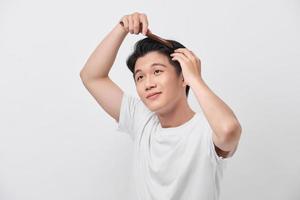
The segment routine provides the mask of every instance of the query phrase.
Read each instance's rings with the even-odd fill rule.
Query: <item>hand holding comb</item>
[[[174,48],[172,44],[173,43],[171,43],[168,41],[154,34],[148,29],[146,33],[146,36],[162,44],[163,44],[172,49]],[[124,27],[124,23],[121,21],[120,20],[120,24]],[[140,33],[142,29],[141,23],[140,26]]]

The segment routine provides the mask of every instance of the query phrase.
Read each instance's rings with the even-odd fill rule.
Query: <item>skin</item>
[[[137,59],[135,66],[135,71],[142,70],[135,75],[135,83],[137,92],[140,98],[143,102],[151,111],[156,113],[158,117],[163,128],[174,127],[178,126],[184,123],[193,117],[195,113],[188,104],[185,92],[186,84],[183,80],[182,74],[179,76],[177,75],[174,67],[170,63],[166,56],[158,52],[150,52],[145,55]],[[162,92],[159,97],[154,100],[147,99],[146,96],[153,92]],[[151,67],[151,63],[163,63],[166,67],[158,65]]]

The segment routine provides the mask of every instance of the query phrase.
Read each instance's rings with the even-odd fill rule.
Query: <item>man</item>
[[[142,33],[146,35],[149,30],[147,16],[136,12],[130,15],[125,15],[121,20],[123,27],[119,22],[101,42],[89,58],[80,74],[82,80],[85,86],[104,110],[118,122],[118,130],[129,134],[134,143],[135,178],[138,197],[144,200],[152,199],[163,200],[192,200],[196,199],[215,200],[219,198],[220,188],[220,182],[227,160],[233,155],[237,148],[241,133],[241,126],[231,109],[219,98],[213,93],[205,83],[201,75],[201,63],[199,58],[192,52],[176,41],[171,40],[174,50],[150,38],[146,38],[137,42],[134,51],[127,60],[127,66],[132,71],[134,80],[139,98],[135,97],[123,92],[108,76],[109,71],[115,59],[118,50],[127,33],[136,34]],[[187,98],[191,87],[202,109],[203,113],[194,112],[188,104]]]

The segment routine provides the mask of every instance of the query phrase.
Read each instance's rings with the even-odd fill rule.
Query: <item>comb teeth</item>
[[[150,32],[152,31],[148,30],[146,34],[146,36],[162,44],[163,44],[168,47],[172,49],[174,48],[171,42],[168,41]],[[123,22],[121,20],[120,24],[123,26],[124,26]],[[139,27],[142,28],[142,26]]]

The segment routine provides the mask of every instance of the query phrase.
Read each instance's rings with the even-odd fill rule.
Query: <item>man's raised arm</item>
[[[122,17],[123,26],[118,22],[117,24],[100,43],[92,53],[89,57],[83,68],[81,69],[80,74],[81,79],[84,85],[89,92],[96,100],[101,107],[113,118],[118,121],[120,112],[121,100],[122,100],[123,92],[120,87],[111,80],[108,75],[111,68],[115,60],[118,50],[127,34],[129,32],[133,34],[139,34],[141,31],[145,35],[148,28],[148,24],[147,20],[146,15],[135,12],[133,14]],[[142,30],[139,27],[142,22]]]

